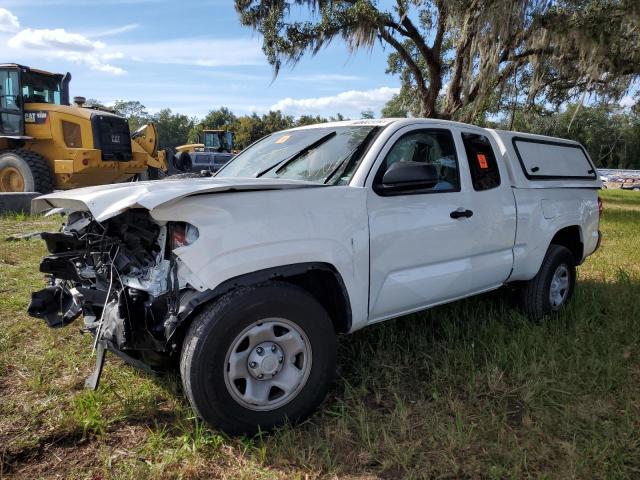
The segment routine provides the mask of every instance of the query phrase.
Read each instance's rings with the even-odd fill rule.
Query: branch
[[[413,59],[411,55],[401,43],[382,27],[380,27],[379,30],[380,36],[396,50],[413,74],[417,84],[417,86],[422,95],[426,95],[428,93],[428,89],[426,88],[424,76],[419,67]]]
[[[436,33],[433,44],[432,49],[435,57],[440,59],[441,53],[442,45],[444,37],[446,30],[447,19],[448,13],[446,7],[446,3],[443,1],[436,1],[436,6],[439,12],[438,17]]]
[[[464,23],[461,34],[462,37],[456,49],[453,72],[449,84],[447,95],[446,109],[448,114],[453,115],[462,105],[461,97],[462,83],[462,78],[465,61],[472,43],[472,36],[470,25],[470,19],[468,15]]]
[[[428,64],[432,64],[439,63],[439,59],[436,58],[433,51],[425,42],[423,37],[411,21],[408,16],[404,16],[401,20],[401,24],[405,27],[406,34],[414,43],[420,53]]]

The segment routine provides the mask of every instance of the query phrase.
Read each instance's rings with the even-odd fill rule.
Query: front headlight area
[[[199,231],[197,227],[187,222],[169,222],[167,226],[169,234],[169,240],[170,250],[172,251],[178,248],[191,245],[199,238]]]
[[[42,234],[50,254],[42,260],[40,270],[49,276],[49,286],[43,290],[33,293],[29,313],[45,320],[50,327],[60,327],[70,323],[83,313],[85,330],[93,334],[96,343],[141,359],[145,351],[160,353],[167,358],[174,352],[174,343],[171,339],[181,320],[180,305],[183,296],[194,290],[191,271],[181,263],[175,250],[193,244],[199,237],[197,226],[184,222],[163,222],[154,220],[146,209],[132,209],[100,223],[86,212],[71,213],[66,224],[60,232]]]

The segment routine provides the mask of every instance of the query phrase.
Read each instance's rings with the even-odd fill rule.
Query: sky
[[[0,0],[0,63],[18,63],[58,73],[72,72],[71,96],[82,96],[110,104],[117,99],[141,101],[152,113],[164,108],[201,118],[210,110],[225,106],[237,114],[262,113],[276,109],[295,116],[306,114],[330,116],[339,112],[348,117],[359,118],[362,111],[372,109],[376,114],[399,88],[399,78],[385,74],[387,54],[380,45],[353,54],[338,40],[315,56],[306,56],[294,67],[284,66],[276,79],[261,50],[261,37],[249,28],[241,26],[231,0]]]

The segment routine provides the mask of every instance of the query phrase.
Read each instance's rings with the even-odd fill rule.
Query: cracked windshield
[[[254,144],[239,155],[219,172],[218,177],[252,177],[283,178],[335,185],[344,185],[349,181],[372,141],[379,131],[380,127],[368,125],[304,129],[281,132],[266,137]]]

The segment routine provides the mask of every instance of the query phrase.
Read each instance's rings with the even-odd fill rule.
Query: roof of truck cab
[[[385,127],[392,124],[398,127],[420,124],[429,125],[442,125],[461,128],[481,130],[487,132],[492,132],[499,137],[505,138],[518,137],[522,137],[552,142],[564,142],[577,145],[581,145],[578,142],[560,137],[554,137],[522,132],[488,128],[461,122],[432,118],[401,118],[361,119],[340,121],[334,122],[320,123],[296,127],[287,130],[287,131],[308,129],[368,125]]]
[[[431,118],[382,118],[380,119],[365,119],[349,120],[314,124],[296,127],[286,130],[288,131],[318,128],[344,127],[349,126],[380,126],[384,127],[393,124],[399,127],[409,125],[423,124],[426,125],[443,125],[486,130],[485,128],[470,124],[446,120]]]

